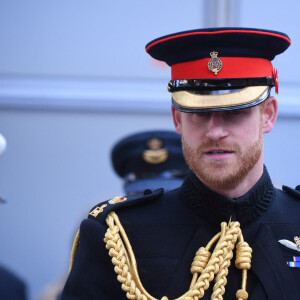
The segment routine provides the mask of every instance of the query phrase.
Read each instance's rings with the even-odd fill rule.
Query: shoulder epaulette
[[[154,191],[147,189],[142,193],[136,195],[126,196],[121,196],[115,197],[109,200],[102,202],[97,205],[93,207],[89,214],[88,218],[93,219],[97,219],[97,221],[105,223],[105,220],[108,214],[113,211],[116,211],[122,208],[132,206],[138,203],[138,204],[153,201],[158,198],[163,194],[164,190],[162,188]]]
[[[298,185],[294,188],[296,189],[291,188],[287,186],[283,185],[282,188],[282,190],[289,194],[290,195],[296,198],[300,199],[300,185]]]

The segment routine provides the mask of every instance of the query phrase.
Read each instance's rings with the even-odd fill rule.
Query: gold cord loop
[[[252,250],[246,242],[239,242],[236,246],[236,257],[235,266],[240,269],[250,269],[251,267]]]
[[[213,300],[221,300],[225,292],[225,288],[227,281],[228,269],[230,265],[235,245],[238,239],[236,259],[235,265],[242,270],[242,285],[241,289],[237,291],[236,296],[238,300],[245,300],[249,297],[246,291],[247,270],[251,268],[251,258],[252,250],[246,242],[244,242],[239,222],[231,222],[227,225],[224,221],[221,225],[221,232],[212,238],[205,248],[203,247],[199,248],[192,263],[191,272],[193,275],[189,290],[183,295],[175,300],[194,300],[201,299],[206,291],[209,287],[211,280],[215,281],[211,298]],[[135,257],[126,233],[120,222],[118,216],[112,211],[108,216],[106,220],[108,227],[104,241],[111,257],[118,280],[121,284],[121,288],[125,291],[128,299],[147,300],[157,300],[146,291],[141,282],[138,273]],[[216,246],[211,254],[209,250],[216,242]],[[161,300],[169,300],[165,295]]]
[[[192,264],[191,271],[192,274],[197,273],[201,273],[207,264],[211,256],[211,254],[206,248],[202,247],[196,252],[196,255]]]

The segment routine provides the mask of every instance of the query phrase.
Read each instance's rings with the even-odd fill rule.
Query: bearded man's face
[[[235,111],[214,112],[200,113],[181,113],[182,127],[182,140],[184,155],[189,166],[203,183],[216,190],[223,190],[232,189],[239,185],[251,172],[258,164],[262,164],[263,139],[262,120],[262,114],[259,106]]]

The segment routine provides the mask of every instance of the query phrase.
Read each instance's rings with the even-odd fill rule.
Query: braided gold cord
[[[211,299],[222,299],[222,297],[225,292],[225,287],[227,283],[227,281],[228,269],[231,263],[231,260],[233,256],[233,250],[238,237],[239,236],[241,235],[241,231],[238,224],[235,222],[231,231],[229,230],[227,237],[227,247],[224,247],[223,263],[220,268],[220,270],[216,277],[212,295]]]
[[[196,252],[196,255],[193,261],[191,269],[191,273],[193,274],[193,278],[190,287],[191,287],[195,284],[198,277],[202,272],[206,266],[211,256],[211,253],[206,248],[202,247]]]
[[[204,295],[205,290],[209,287],[209,283],[214,279],[214,275],[220,273],[220,268],[223,264],[225,257],[228,261],[227,253],[229,248],[230,250],[234,244],[240,231],[238,222],[231,222],[228,227],[224,221],[221,225],[221,233],[220,238],[210,259],[206,267],[202,272],[201,276],[198,278],[197,283],[184,295],[188,296],[190,294],[198,297],[200,300]],[[215,291],[215,295],[212,295],[211,299],[223,299],[221,298],[214,298],[218,295],[222,296],[222,288],[221,290]],[[225,283],[223,280],[222,284],[220,281],[220,287]],[[230,243],[233,239],[234,243]],[[221,280],[222,276],[218,279]]]
[[[246,290],[247,270],[251,267],[251,256],[252,250],[247,243],[244,242],[239,223],[237,222],[231,222],[227,225],[224,221],[221,225],[221,232],[212,238],[205,248],[203,247],[199,248],[192,263],[191,270],[193,277],[189,289],[186,293],[175,300],[194,300],[201,299],[204,295],[205,291],[209,288],[210,282],[215,279],[211,300],[222,300],[225,292],[225,288],[227,281],[228,270],[233,256],[233,250],[238,239],[236,258],[236,266],[242,269],[242,285],[241,289],[237,291],[236,296],[238,300],[246,300],[248,297]],[[127,299],[150,300],[158,300],[150,295],[143,286],[138,275],[137,265],[133,251],[125,231],[115,213],[111,211],[106,220],[108,227],[104,241],[111,257],[118,280],[121,284],[121,288],[125,291]],[[217,242],[213,253],[208,252],[215,242]],[[165,295],[161,300],[169,300]]]
[[[147,300],[147,298],[140,290],[136,285],[135,281],[131,273],[130,259],[119,234],[120,228],[114,224],[114,218],[107,218],[108,229],[105,235],[104,240],[106,244],[106,248],[109,250],[109,254],[112,258],[112,262],[115,266],[114,270],[118,274],[117,278],[120,283],[122,283],[121,287],[123,291],[125,291],[128,299],[132,299]]]

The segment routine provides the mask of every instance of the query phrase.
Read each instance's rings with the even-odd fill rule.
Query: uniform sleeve
[[[104,242],[103,240],[107,228],[100,223],[90,219],[87,219],[82,222],[80,227],[79,244],[77,251],[75,255],[73,265],[64,288],[61,299],[64,300],[108,299],[122,299],[125,295],[121,289],[121,285],[117,280],[117,276],[114,271],[114,268]]]

